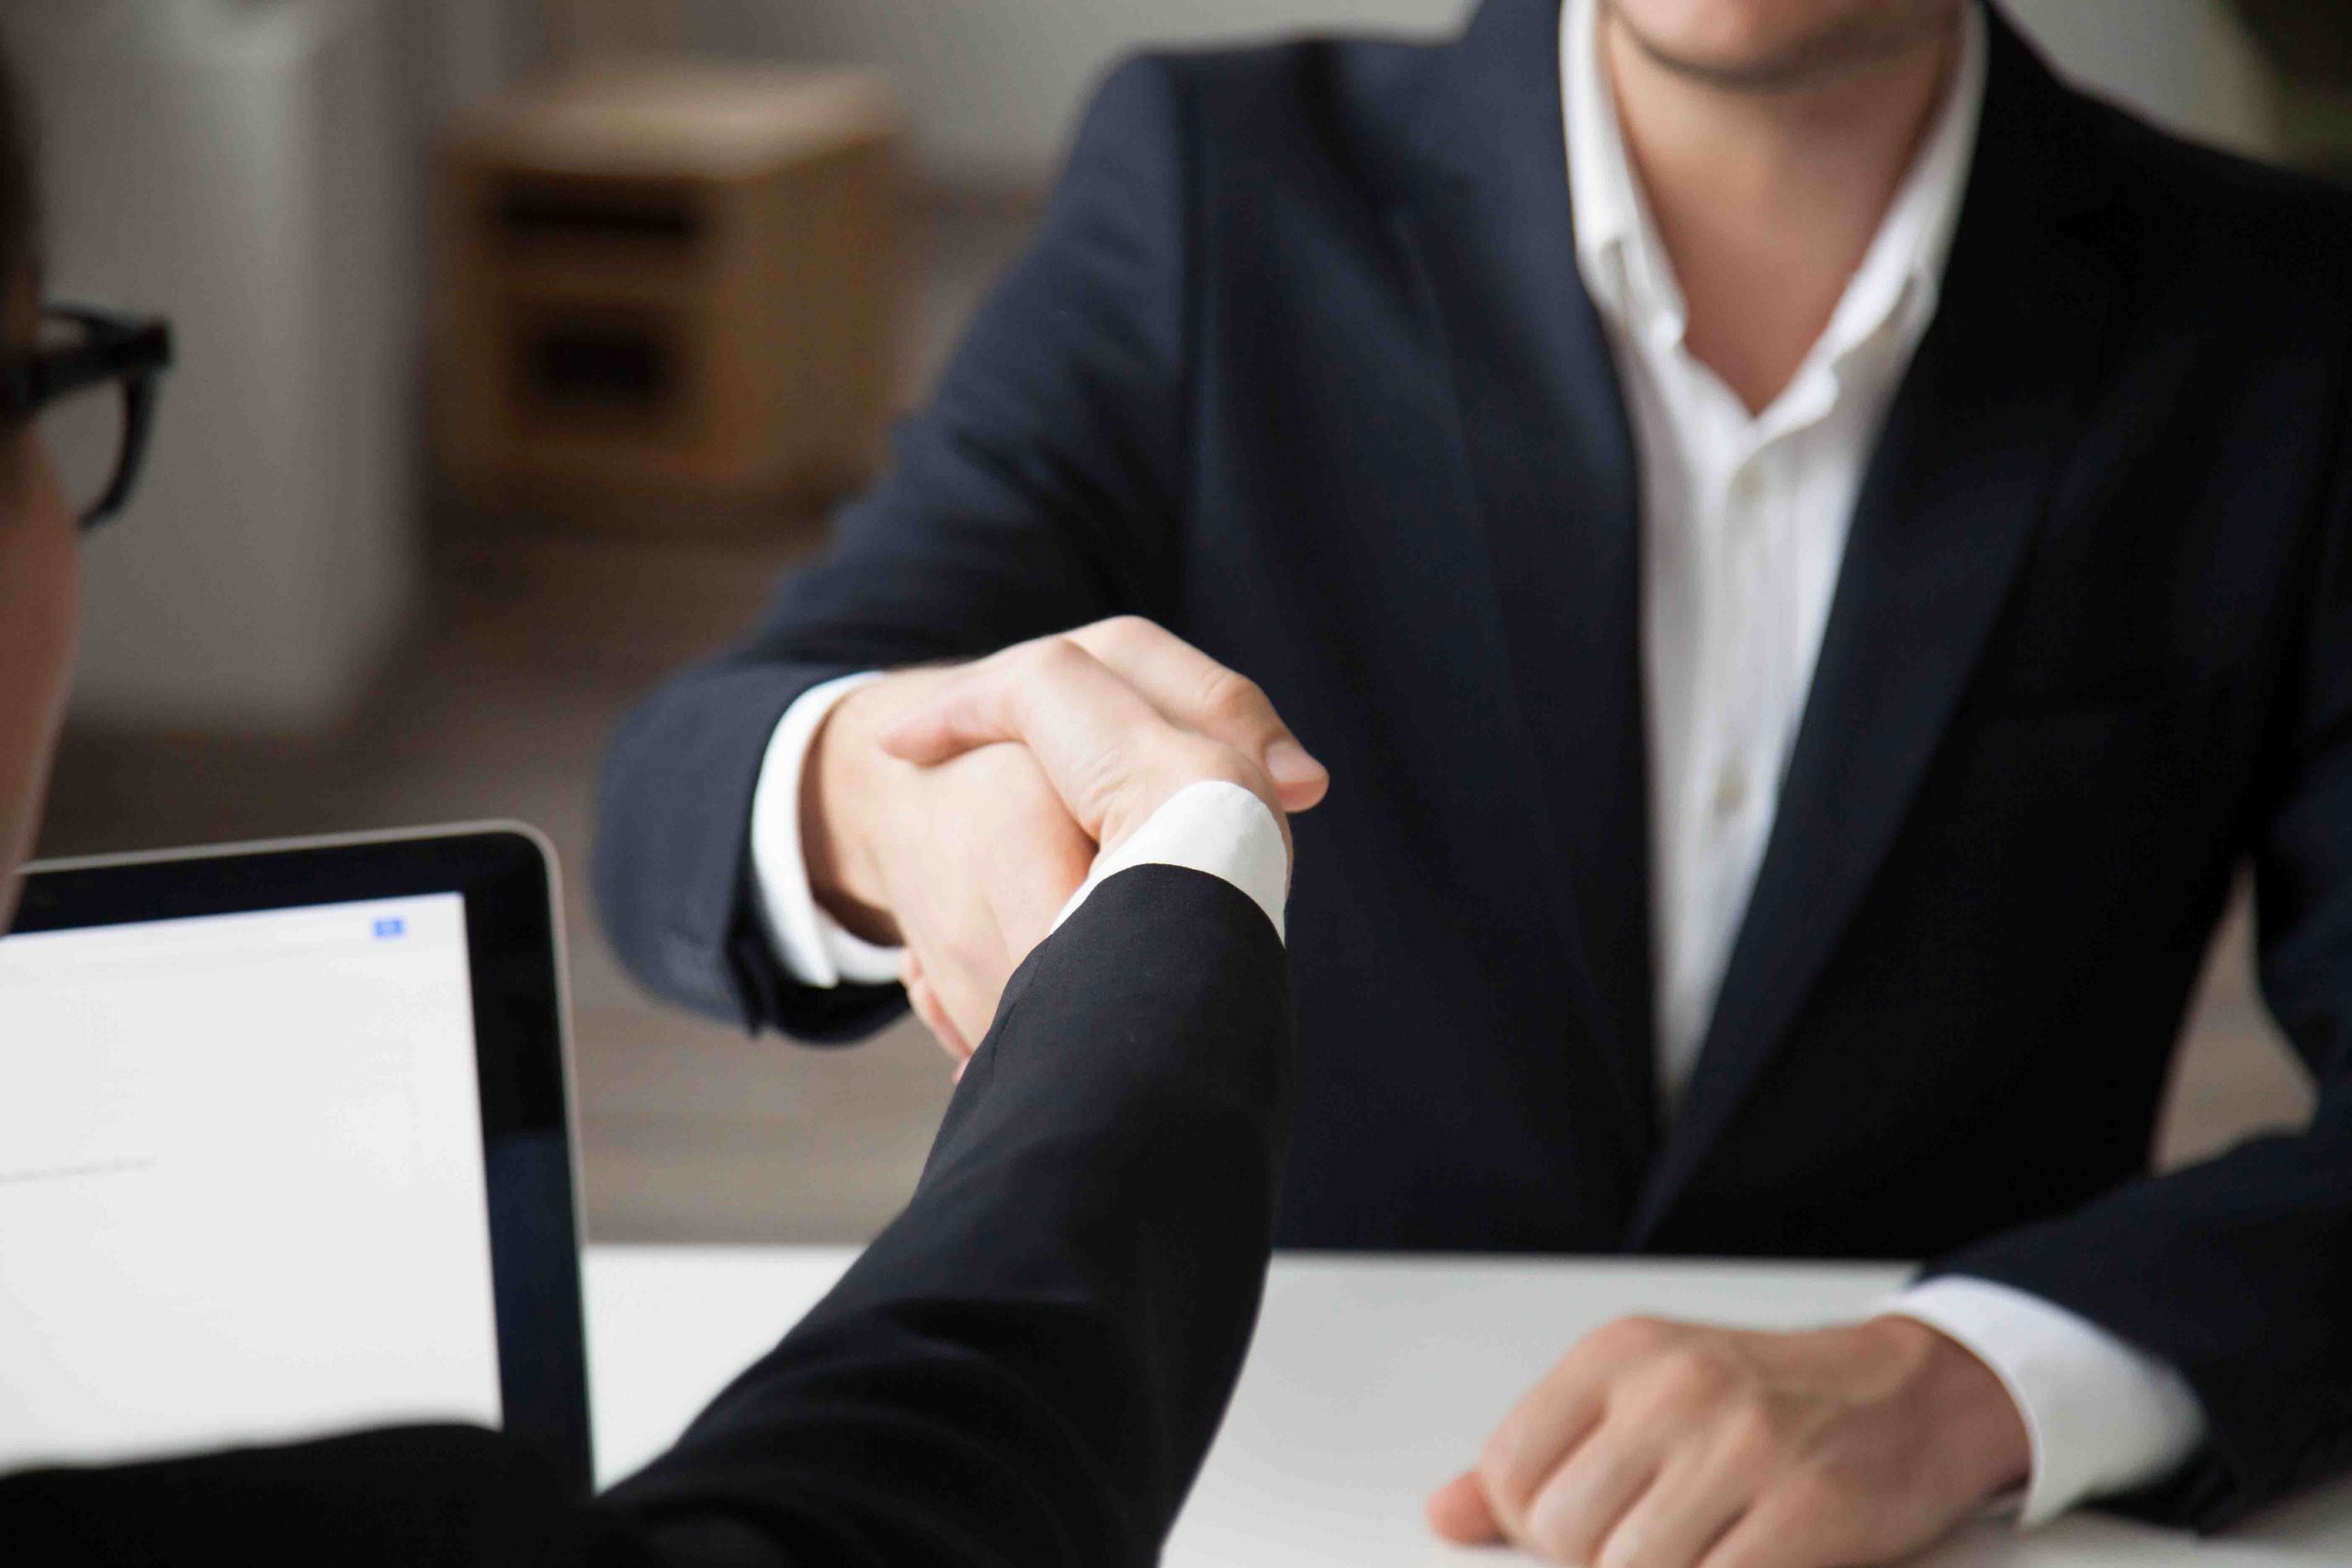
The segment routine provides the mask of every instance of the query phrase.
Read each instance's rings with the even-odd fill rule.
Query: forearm
[[[831,1562],[1149,1562],[1204,1457],[1245,1349],[1262,1280],[1290,1068],[1287,965],[1266,915],[1229,885],[1188,870],[1148,866],[1106,882],[1020,972],[957,1096],[913,1201],[810,1318],[714,1404],[673,1453],[616,1494],[615,1502],[647,1522],[711,1513],[786,1520],[790,1540],[823,1541]]]

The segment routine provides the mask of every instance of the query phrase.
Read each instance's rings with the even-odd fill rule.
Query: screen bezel
[[[578,1495],[589,1493],[593,1471],[561,945],[554,853],[543,837],[525,825],[502,823],[48,863],[26,868],[14,933],[30,933],[454,893],[463,897],[488,1193],[503,1430],[539,1453]]]

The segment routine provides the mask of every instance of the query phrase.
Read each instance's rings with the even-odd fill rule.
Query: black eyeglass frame
[[[152,429],[160,376],[174,361],[170,324],[163,319],[135,316],[83,304],[54,304],[44,307],[43,318],[74,323],[86,334],[80,343],[0,355],[0,426],[14,429],[64,398],[113,381],[123,383],[123,430],[115,471],[101,497],[80,516],[85,532],[116,515],[127,502],[143,464]]]

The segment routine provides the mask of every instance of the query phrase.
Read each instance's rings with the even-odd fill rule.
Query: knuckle
[[[1581,1549],[1581,1540],[1565,1526],[1547,1523],[1532,1528],[1528,1539],[1528,1545],[1544,1559],[1554,1563],[1575,1565],[1582,1563],[1588,1555]]]
[[[1204,678],[1198,700],[1201,710],[1213,718],[1230,721],[1254,720],[1268,709],[1262,692],[1254,682],[1236,671],[1217,666]]]
[[[1107,643],[1123,646],[1132,645],[1158,633],[1158,626],[1147,617],[1133,613],[1111,616],[1093,624],[1091,631]]]
[[[1651,1392],[1660,1403],[1682,1409],[1714,1403],[1729,1393],[1736,1384],[1736,1374],[1722,1359],[1702,1347],[1686,1344],[1662,1353],[1651,1380]]]
[[[1518,1510],[1520,1524],[1510,1538],[1552,1561],[1586,1566],[1594,1563],[1614,1520],[1600,1509],[1601,1496],[1592,1490],[1590,1472],[1578,1478],[1563,1468],[1547,1470],[1528,1487],[1526,1500]]]
[[[1604,1325],[1589,1337],[1587,1343],[1597,1352],[1614,1358],[1629,1359],[1658,1354],[1673,1342],[1669,1325],[1656,1317],[1636,1315],[1618,1319]]]
[[[1507,1419],[1489,1435],[1482,1446],[1476,1469],[1483,1486],[1492,1500],[1503,1506],[1515,1509],[1525,1502],[1518,1470],[1521,1447],[1517,1422]]]
[[[1780,1430],[1770,1410],[1759,1401],[1743,1400],[1725,1417],[1723,1432],[1723,1456],[1726,1463],[1737,1471],[1747,1472],[1770,1466],[1779,1456],[1781,1444]]]
[[[1779,1485],[1781,1506],[1793,1521],[1800,1524],[1818,1523],[1840,1516],[1847,1505],[1846,1489],[1836,1475],[1815,1464],[1800,1468]]]
[[[1520,1536],[1521,1543],[1551,1562],[1562,1563],[1584,1563],[1591,1559],[1590,1544],[1573,1509],[1562,1505],[1557,1495],[1535,1499]]]
[[[1066,637],[1056,636],[1040,638],[1031,645],[1027,660],[1028,673],[1035,677],[1049,680],[1062,677],[1089,657],[1080,646]]]
[[[1515,1530],[1526,1520],[1545,1479],[1539,1467],[1531,1462],[1516,1428],[1509,1431],[1498,1430],[1484,1446],[1476,1471],[1481,1485],[1499,1522]]]
[[[1593,1559],[1594,1568],[1646,1568],[1657,1559],[1649,1549],[1649,1543],[1636,1528],[1631,1525],[1621,1525],[1603,1544]]]

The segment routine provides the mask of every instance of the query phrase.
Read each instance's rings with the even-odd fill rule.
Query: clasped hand
[[[821,905],[860,936],[904,946],[909,1000],[944,1049],[959,1062],[985,1034],[1006,981],[1085,878],[1099,849],[1119,840],[1181,784],[1218,776],[1258,789],[1281,821],[1321,800],[1329,780],[1254,684],[1145,619],[1123,616],[1021,645],[967,667],[902,671],[850,694],[820,729],[802,778],[801,827],[812,886]]]

